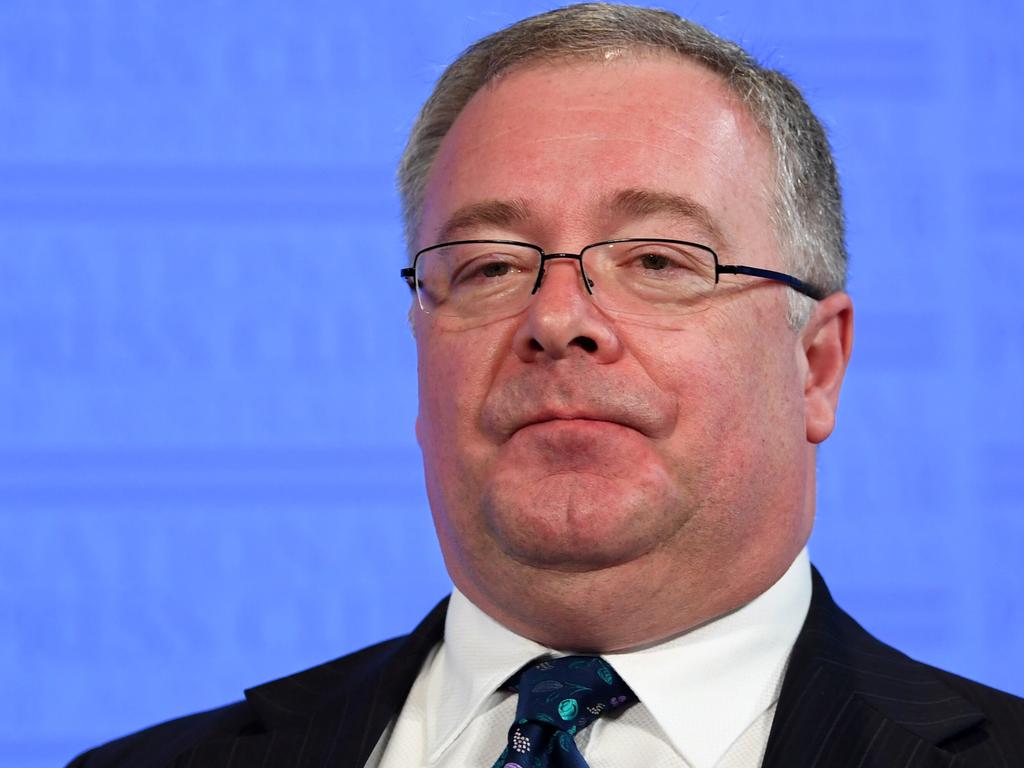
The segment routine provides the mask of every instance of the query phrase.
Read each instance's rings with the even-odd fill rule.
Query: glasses
[[[825,297],[827,292],[783,272],[742,265],[720,264],[716,252],[706,245],[674,239],[628,238],[590,244],[577,253],[546,253],[539,246],[510,240],[461,240],[434,245],[418,251],[411,267],[401,269],[401,275],[416,293],[420,308],[426,313],[470,320],[514,315],[526,308],[543,283],[546,263],[560,258],[578,261],[584,288],[600,308],[615,313],[652,317],[668,317],[688,314],[705,308],[715,293],[722,274],[744,275],[780,282],[817,301]]]

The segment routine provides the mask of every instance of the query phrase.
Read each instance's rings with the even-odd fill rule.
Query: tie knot
[[[606,660],[597,656],[569,656],[561,658],[540,660],[524,667],[508,686],[519,693],[517,719],[522,722],[545,723],[567,733],[571,736],[586,727],[603,714],[636,702],[637,697]]]

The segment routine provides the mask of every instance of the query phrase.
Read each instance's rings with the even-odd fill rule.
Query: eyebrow
[[[665,215],[691,225],[695,224],[714,240],[716,244],[723,244],[725,239],[721,229],[707,207],[690,197],[674,193],[640,188],[631,188],[616,192],[602,208],[617,216],[624,218],[640,218]],[[530,222],[532,215],[529,205],[522,199],[501,200],[491,199],[470,204],[456,210],[442,225],[437,235],[436,242],[451,242],[477,229],[492,227],[510,227]]]
[[[527,222],[531,217],[529,206],[521,199],[503,200],[492,199],[471,204],[458,209],[440,228],[437,238],[438,242],[448,242],[459,238],[460,233],[484,227],[506,227]]]
[[[661,215],[667,215],[688,224],[696,224],[718,244],[722,244],[725,239],[721,229],[707,207],[692,198],[674,193],[646,189],[634,188],[621,191],[612,196],[607,208],[621,216],[631,218],[640,218]]]

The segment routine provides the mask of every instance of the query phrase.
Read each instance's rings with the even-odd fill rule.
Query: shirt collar
[[[776,702],[785,666],[809,607],[811,591],[809,559],[805,548],[773,586],[742,608],[674,638],[642,650],[605,655],[653,716],[678,752],[693,766],[713,766],[754,720]],[[533,641],[512,632],[483,612],[456,589],[452,595],[446,620],[444,641],[436,658],[434,681],[427,693],[430,716],[427,720],[427,744],[430,763],[436,761],[486,705],[503,683],[529,661],[543,654],[559,654]]]
[[[604,655],[642,701],[679,753],[693,766],[714,766],[733,743],[764,711],[777,702],[787,661],[809,609],[811,594],[810,560],[804,548],[785,573],[771,588],[738,610],[660,644],[629,653]]]

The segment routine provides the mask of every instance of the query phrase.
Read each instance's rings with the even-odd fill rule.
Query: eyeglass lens
[[[677,315],[699,310],[715,288],[716,261],[713,252],[696,244],[652,240],[603,243],[587,247],[582,253],[582,269],[590,283],[594,301],[601,307],[611,311],[643,315]],[[550,255],[542,266],[541,250],[528,245],[493,242],[467,242],[444,245],[420,252],[416,264],[416,283],[421,307],[429,313],[466,318],[518,313],[529,304],[541,268],[546,272],[561,254]]]

